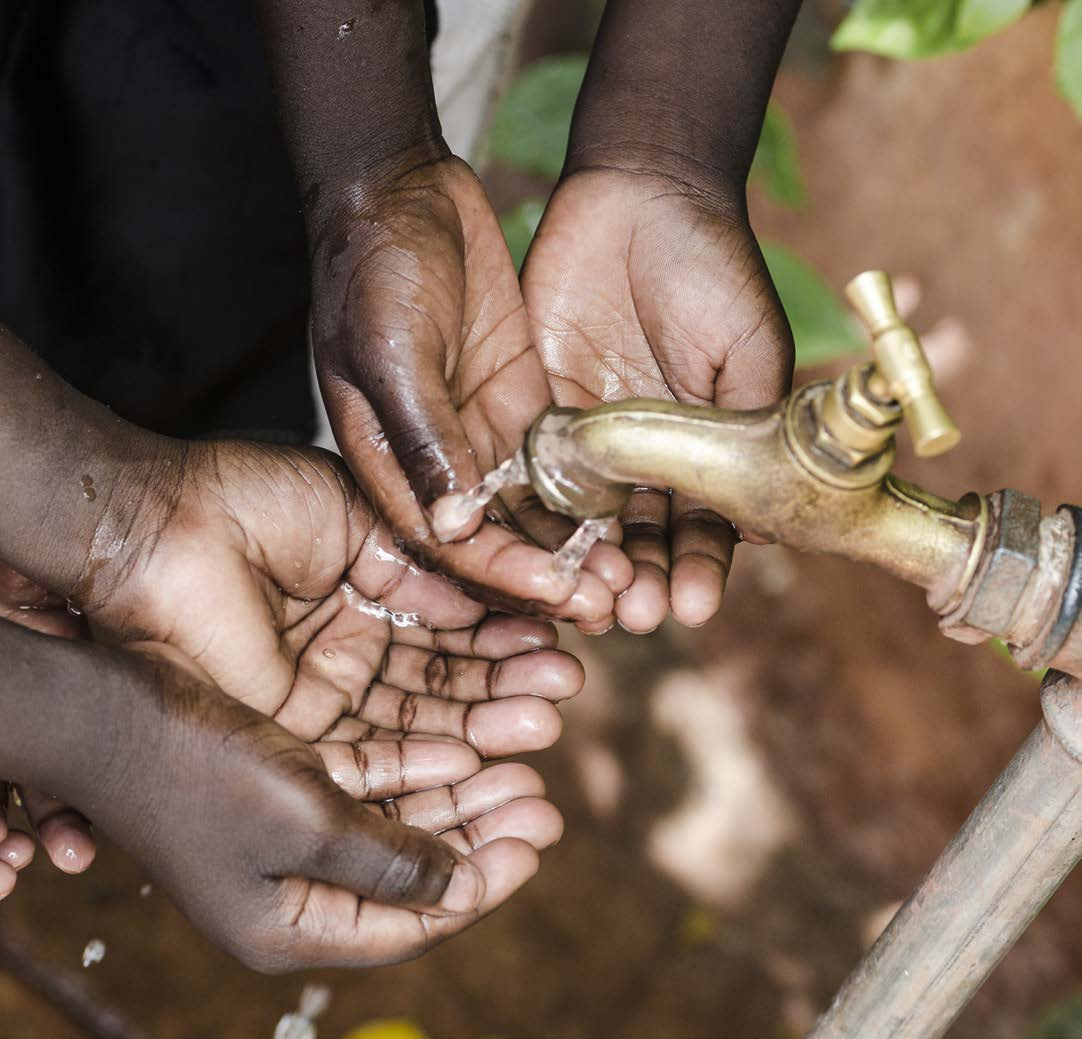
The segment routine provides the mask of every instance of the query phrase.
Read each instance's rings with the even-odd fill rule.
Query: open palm
[[[667,398],[693,404],[750,409],[772,403],[787,390],[792,372],[792,337],[747,218],[676,182],[640,173],[588,168],[565,177],[551,198],[524,267],[522,284],[530,324],[558,404],[583,407],[629,397]],[[633,496],[622,517],[625,532],[624,549],[635,565],[635,581],[615,606],[619,621],[632,631],[652,631],[671,608],[677,619],[688,625],[702,624],[718,609],[736,538],[733,527],[714,513],[681,496],[643,490]]]

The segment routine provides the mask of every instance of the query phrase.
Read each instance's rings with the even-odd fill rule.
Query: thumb
[[[339,383],[334,391],[364,395],[387,445],[404,474],[417,501],[430,514],[436,536],[445,541],[472,534],[481,520],[471,512],[456,520],[462,509],[448,513],[448,504],[481,481],[475,457],[442,369],[442,350],[436,351],[421,343],[411,345],[409,362],[400,365],[383,356],[373,361],[376,371],[354,371],[354,385],[347,389]],[[362,431],[371,424],[362,420],[364,409],[357,400],[345,412],[363,421],[345,424],[345,428],[335,431],[348,442],[354,439],[354,430]]]
[[[374,901],[421,910],[434,915],[451,915],[471,912],[480,904],[486,890],[482,873],[444,841],[424,831],[375,814],[334,787],[334,821],[319,833],[301,867],[306,877],[340,887]]]

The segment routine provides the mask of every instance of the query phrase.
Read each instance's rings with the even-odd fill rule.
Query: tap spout
[[[674,489],[714,509],[741,528],[802,550],[830,553],[874,564],[927,590],[930,605],[942,612],[966,585],[981,552],[987,509],[983,498],[969,494],[958,503],[933,496],[888,474],[893,457],[893,438],[887,434],[868,459],[840,460],[825,449],[821,435],[823,404],[833,385],[822,381],[804,387],[779,406],[753,411],[732,411],[653,400],[631,400],[578,411],[560,408],[539,418],[528,436],[526,455],[532,483],[546,506],[580,519],[616,514],[635,485]]]

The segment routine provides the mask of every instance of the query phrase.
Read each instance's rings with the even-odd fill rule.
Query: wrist
[[[561,174],[561,184],[578,175],[594,171],[632,178],[643,183],[653,183],[655,188],[682,196],[715,214],[740,222],[748,222],[746,182],[706,159],[691,154],[687,148],[660,140],[633,139],[624,134],[621,139],[610,141],[600,134],[587,141],[572,141]]]
[[[141,676],[124,662],[120,653],[80,640],[59,639],[38,634],[6,621],[0,621],[0,655],[6,663],[0,681],[0,700],[4,721],[0,729],[0,774],[45,790],[84,811],[91,811],[110,781],[111,770],[126,761],[135,697],[145,693]]]
[[[376,217],[381,205],[401,184],[403,179],[426,168],[435,168],[453,156],[437,127],[434,132],[420,135],[402,134],[379,149],[360,152],[356,161],[320,183],[317,190],[309,192],[305,198],[304,210],[313,267],[324,252],[328,261],[342,251],[357,228],[358,221]],[[370,230],[377,234],[379,229],[374,222]]]
[[[120,419],[108,409],[67,385],[5,330],[0,327],[0,382],[9,405],[0,416],[0,489],[7,504],[0,516],[0,557],[13,568],[55,592],[71,597],[93,591],[97,575],[128,548],[147,503],[183,471],[184,444],[150,433]]]

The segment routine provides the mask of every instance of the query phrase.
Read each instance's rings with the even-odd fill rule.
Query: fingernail
[[[464,494],[449,494],[437,500],[432,506],[430,512],[431,523],[433,532],[439,541],[444,543],[452,541],[465,529],[469,526],[475,515],[479,506]]]
[[[476,868],[467,862],[462,862],[455,866],[449,883],[439,903],[440,908],[451,914],[458,914],[468,912],[476,908],[480,902],[485,890],[484,878]]]

